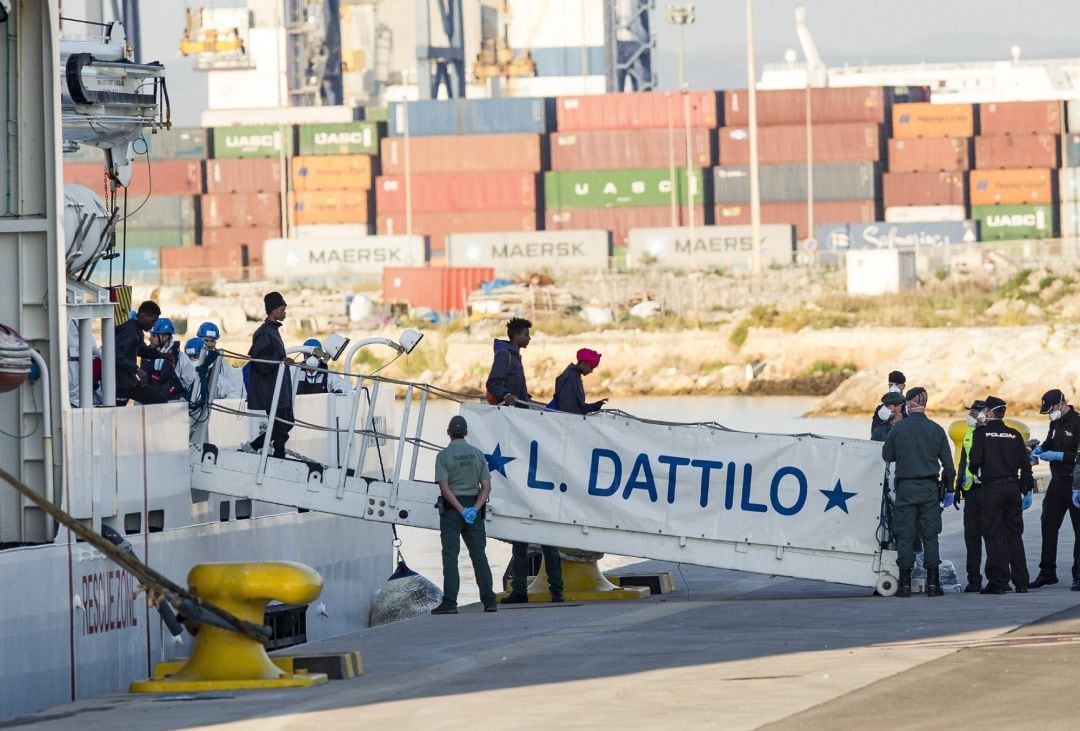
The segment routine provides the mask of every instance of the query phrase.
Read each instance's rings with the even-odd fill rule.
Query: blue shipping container
[[[968,220],[959,222],[891,223],[886,222],[825,224],[815,226],[815,236],[821,251],[833,251],[850,249],[931,247],[974,243],[979,241],[977,222]]]
[[[127,246],[126,251],[121,250],[121,256],[111,261],[112,267],[112,284],[118,283],[123,279],[140,283],[155,283],[160,281],[160,252],[158,248],[144,248]],[[90,280],[100,286],[108,287],[110,283],[109,261],[100,261]],[[121,267],[124,267],[124,275],[121,274]]]
[[[508,98],[504,99],[481,99],[427,100],[408,103],[407,115],[403,103],[391,104],[389,130],[390,136],[404,136],[407,116],[408,133],[417,136],[438,136],[462,134],[509,134],[518,133],[545,134],[555,129],[555,113],[554,98]]]
[[[1068,167],[1080,167],[1080,134],[1069,134],[1064,138],[1065,152],[1065,165]]]

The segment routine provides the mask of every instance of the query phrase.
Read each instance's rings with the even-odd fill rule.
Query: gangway
[[[715,424],[678,424],[642,420],[620,412],[575,415],[462,401],[459,412],[469,421],[469,442],[484,451],[492,476],[492,491],[485,526],[490,537],[728,569],[870,587],[887,596],[896,592],[896,552],[883,547],[883,466],[879,444],[855,439],[741,432]],[[191,446],[192,489],[378,522],[438,530],[437,489],[430,466],[419,467],[421,451],[440,448],[422,438],[429,398],[455,396],[432,386],[354,374],[354,391],[334,398],[324,426],[298,421],[326,437],[322,455],[310,440],[300,447],[311,459],[271,459],[268,438],[261,454],[242,453],[238,445],[213,443],[213,419],[208,422],[209,436]],[[388,401],[397,413],[395,428],[378,425]]]

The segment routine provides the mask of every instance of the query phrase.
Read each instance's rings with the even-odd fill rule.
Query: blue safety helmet
[[[208,338],[216,340],[220,338],[220,330],[217,325],[211,322],[204,322],[199,327],[197,333],[197,338]]]
[[[164,334],[175,335],[175,329],[172,320],[165,317],[161,317],[152,325],[150,332],[153,334]]]
[[[314,338],[310,338],[303,343],[303,346],[307,347],[307,346],[319,348],[321,349],[322,347],[320,340]]]
[[[198,358],[205,345],[201,338],[196,337],[188,340],[185,346],[185,353],[192,358]]]

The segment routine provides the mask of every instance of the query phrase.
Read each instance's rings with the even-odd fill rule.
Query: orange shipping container
[[[381,162],[383,175],[405,175],[405,151],[408,144],[410,174],[441,174],[495,172],[540,172],[543,168],[541,136],[528,134],[493,134],[488,135],[425,136],[401,137],[386,137],[381,140]]]
[[[1026,204],[1053,204],[1053,182],[1055,177],[1052,170],[1044,169],[1008,169],[1006,170],[981,170],[971,171],[969,181],[971,206]]]
[[[261,265],[261,254],[265,240],[271,238],[277,238],[281,236],[281,230],[277,227],[255,226],[254,227],[232,228],[206,228],[201,230],[201,246],[206,247],[213,247],[247,245],[249,254],[249,263]]]
[[[975,135],[975,107],[971,104],[904,103],[894,105],[892,115],[893,139],[906,139],[922,137],[969,137]]]
[[[642,207],[574,209],[556,210],[548,209],[545,213],[545,230],[587,229],[602,229],[610,231],[612,235],[612,241],[615,246],[625,246],[628,239],[629,231],[636,228],[663,228],[672,226],[672,212],[668,206],[640,206]],[[685,226],[689,225],[690,211],[688,206],[680,206],[677,211],[674,222],[676,226]],[[694,206],[694,226],[709,225],[705,220],[705,210],[703,206]]]
[[[494,269],[485,267],[442,267],[437,268],[421,267],[386,267],[383,271],[382,302],[405,303],[413,308],[426,307],[436,312],[444,313],[464,311],[470,293],[480,287],[481,283],[494,279]]]
[[[292,187],[294,191],[345,190],[368,191],[372,185],[372,169],[371,156],[357,154],[353,155],[297,156],[292,159]]]
[[[447,213],[414,213],[412,217],[412,233],[429,236],[430,252],[441,252],[445,251],[445,240],[447,235],[453,233],[470,233],[516,231],[537,231],[537,215],[535,211],[512,211],[455,212]],[[377,234],[402,235],[408,231],[405,213],[391,214],[379,213],[376,222]]]
[[[281,161],[277,159],[256,159],[218,159],[206,161],[206,192],[211,193],[256,193],[260,192],[277,193],[281,191]]]
[[[203,160],[151,160],[148,174],[148,166],[144,160],[136,160],[132,168],[132,178],[128,187],[129,207],[133,196],[147,196],[151,191],[155,195],[196,195],[202,192],[203,184]],[[83,185],[100,194],[104,188],[104,166],[99,163],[76,163],[63,165],[63,182]]]
[[[972,159],[970,138],[932,138],[928,137],[903,140],[890,139],[888,145],[888,168],[890,172],[939,172],[962,171],[970,168]]]
[[[411,207],[415,213],[500,210],[514,210],[531,211],[537,209],[537,175],[532,173],[503,173],[475,174],[455,175],[411,175]],[[379,176],[376,181],[376,207],[379,213],[399,213],[406,211],[406,178],[395,176]]]
[[[202,195],[201,200],[201,219],[203,228],[226,227],[280,226],[281,222],[280,195],[268,193],[220,193]]]
[[[221,279],[237,281],[245,278],[245,269],[248,264],[248,254],[246,245],[237,246],[203,247],[168,247],[160,249],[160,258],[163,284],[177,284],[212,281]]]
[[[293,225],[333,224],[366,224],[370,218],[370,195],[368,191],[337,190],[333,191],[295,191],[289,195],[290,220]]]
[[[880,160],[882,151],[881,126],[873,123],[840,123],[812,126],[813,147],[812,151],[814,162],[870,162]],[[759,128],[759,163],[764,164],[807,164],[806,126],[775,126]],[[726,127],[718,130],[719,152],[719,162],[721,166],[748,166],[750,156],[749,133],[745,128]]]

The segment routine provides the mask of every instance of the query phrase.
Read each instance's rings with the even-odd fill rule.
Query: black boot
[[[900,569],[900,573],[898,589],[896,595],[897,597],[906,598],[911,598],[911,589],[912,569]]]
[[[939,571],[939,567],[927,568],[926,591],[927,597],[939,597],[944,595],[940,582]]]

